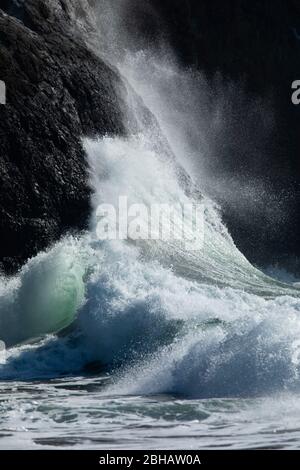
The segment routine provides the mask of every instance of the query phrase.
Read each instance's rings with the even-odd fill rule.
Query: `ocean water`
[[[7,448],[211,448],[294,448],[298,446],[300,327],[300,301],[298,284],[270,277],[251,265],[235,246],[213,202],[203,195],[202,202],[205,208],[204,247],[191,251],[178,241],[98,240],[96,232],[98,203],[114,203],[119,194],[127,194],[130,202],[140,201],[149,206],[155,201],[185,201],[188,197],[177,176],[176,167],[164,156],[164,147],[154,148],[148,136],[139,134],[126,139],[110,138],[84,142],[89,159],[91,183],[93,191],[90,231],[77,237],[68,236],[47,251],[30,260],[16,277],[1,279],[0,332],[8,350],[1,350],[0,379],[0,448]]]
[[[300,436],[299,421],[300,411],[299,396],[286,394],[275,397],[250,399],[223,398],[191,400],[165,394],[148,397],[142,396],[102,396],[103,389],[107,383],[108,377],[87,378],[78,376],[44,381],[1,383],[0,393],[1,399],[0,404],[1,416],[0,449],[139,449],[246,449],[298,449]]]
[[[122,73],[126,85],[123,90],[128,108],[123,117],[126,123],[129,110],[137,122],[125,138],[106,136],[95,140],[84,139],[92,191],[90,229],[77,236],[67,236],[46,251],[29,260],[16,276],[0,278],[0,416],[0,448],[28,449],[51,448],[117,449],[299,448],[300,387],[299,372],[300,350],[300,293],[297,279],[272,268],[264,272],[250,264],[236,246],[221,217],[221,211],[205,188],[213,184],[201,163],[205,156],[205,147],[198,148],[199,136],[205,129],[201,108],[195,109],[200,84],[190,71],[182,71],[173,60],[158,57],[151,51],[140,50],[119,55],[109,49],[100,52]],[[99,204],[117,205],[121,196],[126,196],[129,204],[142,204],[148,209],[154,204],[184,205],[201,203],[204,213],[203,246],[192,250],[179,240],[99,240],[97,233]],[[139,216],[140,226],[147,226],[145,213]],[[175,232],[180,230],[176,217],[173,222]],[[191,219],[186,228],[189,233]]]

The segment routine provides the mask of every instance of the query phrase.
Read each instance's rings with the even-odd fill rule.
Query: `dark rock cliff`
[[[74,30],[72,15],[81,2],[48,0],[29,0],[24,1],[1,0],[0,9],[0,79],[6,82],[8,104],[0,106],[0,266],[9,273],[18,268],[27,258],[32,256],[70,229],[82,229],[86,226],[89,210],[89,191],[87,182],[85,158],[80,138],[84,136],[124,133],[121,117],[119,89],[122,85],[116,73],[88,50],[80,37]]]

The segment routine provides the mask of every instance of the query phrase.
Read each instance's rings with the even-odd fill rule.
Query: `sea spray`
[[[92,362],[111,375],[104,394],[133,394],[174,393],[189,397],[222,396],[246,396],[277,391],[287,388],[295,390],[298,386],[298,338],[300,333],[299,310],[299,292],[297,288],[269,277],[252,266],[236,248],[213,203],[205,196],[205,242],[202,250],[190,252],[176,244],[157,240],[98,240],[96,229],[96,209],[100,202],[117,201],[120,193],[127,192],[129,199],[149,205],[153,201],[181,201],[188,197],[162,156],[163,146],[158,154],[149,150],[146,139],[141,135],[132,139],[108,138],[85,143],[91,170],[91,183],[94,194],[92,201],[93,212],[89,231],[76,240],[66,237],[57,247],[29,262],[24,272],[31,273],[35,280],[36,265],[45,267],[40,272],[56,271],[63,284],[69,269],[72,274],[71,302],[54,304],[53,312],[48,307],[45,317],[26,315],[23,322],[37,334],[36,326],[47,325],[53,314],[55,328],[72,323],[72,328],[64,337],[52,338],[27,350],[24,346],[18,351],[12,350],[1,370],[2,377],[35,376],[77,372]],[[14,291],[31,284],[21,282],[22,274]],[[53,306],[52,300],[47,297],[47,306]],[[17,294],[15,299],[24,299],[23,295]],[[19,332],[10,325],[9,331]]]
[[[132,127],[125,109],[124,114],[128,133],[127,137],[107,137],[84,141],[93,193],[91,207],[90,230],[75,240],[67,236],[56,246],[30,261],[16,278],[3,281],[0,308],[0,336],[9,346],[73,326],[61,336],[45,337],[41,343],[8,351],[6,363],[1,368],[2,377],[35,377],[84,371],[87,364],[97,363],[111,378],[103,394],[150,394],[167,392],[188,397],[251,395],[298,388],[299,289],[295,286],[273,279],[251,265],[235,245],[220,215],[219,209],[205,189],[206,174],[202,158],[209,149],[206,127],[221,128],[223,116],[216,110],[211,121],[200,115],[210,99],[205,97],[209,91],[204,82],[190,71],[186,73],[166,54],[158,56],[151,51],[124,52],[126,40],[116,55],[115,45],[122,42],[122,28],[109,28],[115,38],[105,52],[100,46],[99,52],[118,68],[128,86],[123,89],[129,112],[136,116],[137,126]],[[196,181],[204,209],[204,245],[202,249],[190,251],[178,243],[159,240],[100,240],[97,236],[97,207],[103,203],[116,205],[120,195],[126,195],[131,203],[142,203],[148,207],[153,203],[171,203],[194,202],[198,192],[186,190],[190,183]],[[105,16],[103,12],[100,33],[105,35]],[[120,21],[115,8],[115,21]],[[108,8],[113,2],[104,2]],[[195,94],[201,81],[201,90]],[[218,189],[211,185],[211,192]]]

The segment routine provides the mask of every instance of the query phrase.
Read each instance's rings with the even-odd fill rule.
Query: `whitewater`
[[[267,274],[252,265],[237,248],[222,219],[221,210],[215,203],[203,182],[208,176],[195,157],[198,151],[196,143],[201,125],[195,113],[195,79],[199,87],[199,77],[180,69],[173,59],[145,50],[132,51],[116,56],[106,47],[104,54],[124,78],[124,91],[128,108],[123,115],[128,127],[128,136],[83,139],[92,190],[90,228],[84,234],[65,236],[61,241],[28,261],[16,276],[0,280],[0,414],[0,448],[122,448],[165,449],[186,448],[299,448],[300,386],[299,368],[300,354],[300,290],[296,279],[273,270]],[[197,250],[189,250],[179,242],[155,240],[98,240],[96,230],[98,204],[117,204],[118,198],[126,195],[130,203],[193,204],[200,200],[204,207],[204,246]],[[182,110],[182,96],[186,106]],[[132,115],[136,124],[132,128]]]

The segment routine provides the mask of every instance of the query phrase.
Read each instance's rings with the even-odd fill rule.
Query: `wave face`
[[[76,258],[72,239],[69,244],[59,243],[51,251],[39,254],[36,258],[30,260],[17,277],[10,279],[2,279],[0,285],[0,332],[1,339],[8,346],[30,340],[49,333],[59,331],[73,322],[75,313],[84,299],[84,288],[82,267]]]
[[[110,374],[110,380],[103,394],[147,394],[170,393],[190,397],[215,397],[259,395],[299,387],[300,327],[300,299],[298,285],[285,283],[270,277],[251,265],[236,247],[220,216],[218,208],[202,186],[200,196],[186,189],[195,179],[189,153],[190,132],[198,132],[197,126],[190,127],[186,110],[180,115],[179,142],[173,114],[178,112],[176,98],[165,100],[168,89],[147,87],[147,70],[141,79],[141,53],[130,55],[122,62],[114,62],[128,83],[127,92],[128,109],[135,115],[138,126],[125,138],[107,138],[84,141],[89,164],[91,185],[93,189],[90,230],[77,238],[67,237],[47,252],[29,261],[17,277],[0,281],[0,338],[10,347],[0,367],[0,378],[25,379],[81,372],[87,364],[93,364]],[[116,205],[119,197],[127,195],[129,203],[142,203],[147,207],[154,203],[178,205],[195,202],[199,196],[204,207],[204,247],[191,251],[178,242],[119,240],[99,241],[96,236],[97,208],[100,203]],[[152,58],[152,65],[159,75],[179,76],[174,64],[163,65]],[[133,88],[143,100],[139,107],[131,92]],[[181,87],[190,86],[191,75],[185,84],[180,73]],[[149,62],[150,54],[142,55],[142,63]],[[154,118],[149,120],[149,108]]]

